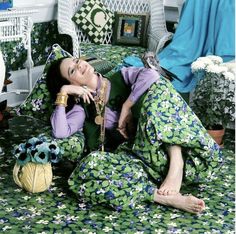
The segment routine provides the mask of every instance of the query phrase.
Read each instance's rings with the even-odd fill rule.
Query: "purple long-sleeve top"
[[[62,138],[67,137],[77,132],[82,130],[85,119],[85,112],[82,106],[77,103],[70,111],[66,113],[65,107],[61,106],[56,106],[56,107],[51,117],[51,123],[54,137],[58,138]],[[146,68],[130,67],[125,67],[121,69],[122,75],[126,84],[131,87],[131,92],[128,99],[134,103],[135,103],[144,92],[146,92],[151,85],[159,80],[159,74],[154,70]],[[116,111],[111,110],[110,108],[106,107],[105,112],[105,128],[110,129],[117,125],[119,119],[120,113]],[[107,97],[109,97],[110,88],[108,88],[108,92]]]

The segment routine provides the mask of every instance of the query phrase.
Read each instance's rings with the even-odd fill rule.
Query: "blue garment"
[[[139,67],[143,67],[144,65],[142,61],[139,57],[133,56],[127,56],[126,58],[125,56],[123,63],[124,61],[123,65],[126,66],[132,66]]]
[[[199,57],[211,54],[221,56],[225,62],[235,59],[235,0],[186,0],[182,10],[180,21],[173,38],[170,44],[157,55],[160,61],[160,65],[177,75],[182,81],[174,80],[173,84],[176,89],[181,92],[189,92],[195,87],[197,80],[193,79],[193,75],[191,72],[191,63]]]

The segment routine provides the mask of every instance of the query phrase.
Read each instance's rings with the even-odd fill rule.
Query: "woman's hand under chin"
[[[65,85],[61,88],[60,92],[64,94],[77,96],[78,97],[83,98],[84,102],[89,104],[91,99],[93,101],[94,99],[92,94],[94,91],[86,86],[70,85]]]

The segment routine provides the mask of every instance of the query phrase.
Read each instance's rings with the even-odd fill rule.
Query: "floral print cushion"
[[[56,139],[52,138],[51,133],[50,127],[45,127],[45,132],[30,138],[24,142],[19,144],[14,144],[14,148],[13,153],[15,159],[18,164],[23,166],[30,162],[45,164],[49,162],[57,163],[63,158],[75,162],[79,160],[82,153],[84,149],[84,136],[82,132],[75,133],[75,134],[67,138],[61,139]]]
[[[57,44],[56,44],[52,46],[52,50],[50,54],[47,59],[43,73],[39,79],[37,80],[35,85],[32,91],[23,103],[15,109],[16,114],[19,115],[26,115],[31,116],[44,121],[49,122],[49,119],[51,115],[53,108],[53,104],[50,98],[50,95],[46,86],[46,77],[47,71],[50,65],[53,61],[63,57],[68,57],[72,56],[71,54],[64,50]]]
[[[13,155],[14,160],[21,157],[22,163],[19,164],[25,163],[26,158],[31,155],[32,147],[39,145],[40,141],[43,143],[47,142],[48,143],[57,145],[61,155],[58,159],[66,159],[74,162],[79,160],[83,155],[85,139],[84,140],[84,135],[82,132],[78,132],[69,137],[60,139],[56,139],[52,137],[51,126],[40,120],[29,116],[16,116],[8,120],[9,129],[7,129],[0,134],[0,145],[5,154],[9,155]],[[20,155],[25,152],[25,155]],[[54,163],[58,160],[53,160]]]

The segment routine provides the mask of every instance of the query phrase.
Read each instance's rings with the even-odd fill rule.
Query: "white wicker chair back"
[[[116,11],[128,13],[150,13],[150,21],[148,37],[148,48],[154,52],[158,52],[164,45],[165,42],[171,38],[172,34],[167,31],[165,19],[164,10],[163,0],[101,0],[105,6],[109,9],[114,12]],[[73,54],[75,57],[79,57],[80,45],[81,42],[89,42],[89,38],[80,30],[72,20],[73,15],[75,14],[82,5],[85,0],[58,0],[58,27],[59,33],[64,34],[71,36],[73,45]],[[112,32],[104,39],[104,44],[111,44]]]

